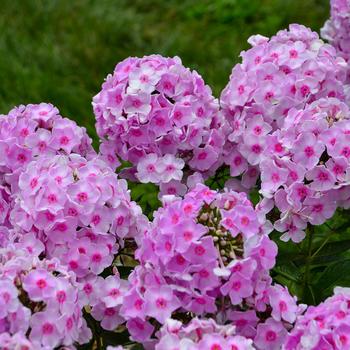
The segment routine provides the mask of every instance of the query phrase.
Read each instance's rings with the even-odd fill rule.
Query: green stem
[[[99,336],[97,339],[96,346],[97,344],[97,350],[102,350],[102,345],[103,347],[102,342],[102,338]]]
[[[309,290],[312,297],[313,302],[315,305],[316,301],[315,295],[313,290],[309,285]]]
[[[284,272],[279,270],[274,270],[276,274],[277,273],[279,275],[284,277],[291,281],[295,282],[296,283],[300,283],[300,281],[295,278],[287,273]]]
[[[311,259],[313,259],[323,248],[327,243],[329,240],[331,236],[329,234],[327,237],[316,251],[312,254]]]
[[[331,234],[336,234],[337,232],[327,223],[325,223],[325,227],[326,226],[329,228],[330,232],[328,233],[327,234],[326,238],[322,243],[318,249],[312,254],[311,259],[313,259],[323,248],[328,242],[330,240],[331,236]]]
[[[312,242],[314,234],[314,230],[312,226],[310,225],[307,230],[308,239],[306,264],[305,269],[304,279],[303,292],[303,296],[305,297],[306,290],[309,285],[309,281],[310,267],[312,260]]]

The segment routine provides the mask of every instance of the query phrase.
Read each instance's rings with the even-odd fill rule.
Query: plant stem
[[[306,290],[309,285],[309,279],[310,267],[312,260],[312,242],[314,235],[314,230],[312,226],[310,224],[307,229],[308,238],[307,253],[306,263],[305,270],[304,278],[303,295],[305,297]]]
[[[329,234],[327,237],[316,251],[312,254],[311,259],[313,259],[323,248],[327,243],[329,240],[331,236]]]
[[[335,234],[337,233],[328,223],[324,223],[326,224],[324,225],[328,227],[330,231],[327,235],[325,240],[322,243],[318,249],[312,254],[311,259],[313,259],[323,248],[327,243],[331,237],[331,234]]]
[[[279,270],[274,270],[276,274],[277,273],[279,275],[284,277],[291,281],[295,282],[296,283],[300,283],[300,281],[299,281],[295,278],[287,273],[284,272]]]

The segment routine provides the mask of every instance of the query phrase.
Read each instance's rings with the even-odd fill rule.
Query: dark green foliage
[[[88,312],[84,311],[84,317],[86,320],[88,325],[92,332],[93,337],[89,343],[82,345],[77,344],[77,349],[82,350],[92,350],[90,349],[99,350],[105,349],[109,345],[131,345],[130,336],[127,330],[123,327],[119,330],[117,332],[113,331],[108,331],[104,329],[100,326],[99,322],[94,319]],[[137,349],[133,347],[132,349]],[[142,347],[138,349],[143,349]]]
[[[148,217],[149,219],[153,219],[153,212],[158,209],[161,204],[158,198],[158,187],[155,185],[150,183],[144,184],[133,183],[129,182],[129,186],[131,193],[132,200],[136,201],[141,207],[143,211]]]
[[[304,241],[298,245],[291,242],[285,243],[279,240],[280,234],[274,233],[273,237],[279,248],[277,264],[273,271],[273,278],[278,282],[288,286],[291,292],[299,297],[304,303],[313,304],[317,304],[332,294],[335,286],[339,286],[350,287],[350,222],[349,211],[345,210],[339,210],[333,218],[323,225],[307,229],[307,235]]]

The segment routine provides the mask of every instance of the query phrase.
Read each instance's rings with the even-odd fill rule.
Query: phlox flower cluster
[[[212,319],[205,320],[205,319],[194,318],[189,323],[185,325],[181,322],[169,318],[158,333],[159,341],[155,346],[155,350],[173,350],[178,349],[199,350],[203,349],[218,350],[254,350],[253,344],[252,340],[236,334],[235,326],[229,325],[219,325]]]
[[[274,153],[279,153],[283,151],[278,141],[278,130],[282,127],[289,110],[293,108],[302,108],[307,104],[324,97],[335,97],[341,100],[346,99],[346,91],[344,84],[346,77],[346,64],[344,59],[336,56],[336,50],[331,46],[322,42],[317,34],[304,26],[293,24],[286,30],[281,31],[270,39],[259,35],[251,37],[248,42],[252,44],[251,49],[241,54],[242,62],[233,67],[229,83],[222,92],[220,100],[222,111],[231,129],[228,136],[224,152],[226,162],[230,167],[232,176],[242,176],[242,185],[248,189],[255,184],[259,170],[258,166],[266,155],[271,158]],[[271,136],[271,132],[277,132],[276,136]]]
[[[142,182],[166,183],[172,180],[178,181],[182,179],[184,170],[213,173],[221,163],[222,148],[225,141],[224,130],[224,121],[220,114],[218,101],[212,96],[211,90],[204,82],[199,74],[184,67],[178,57],[170,58],[165,58],[159,55],[152,55],[141,58],[127,58],[116,66],[113,74],[108,75],[102,86],[102,90],[93,98],[93,107],[96,118],[96,130],[102,142],[100,152],[107,162],[113,166],[119,165],[119,158],[132,164],[137,179]]]
[[[327,20],[324,26],[321,30],[321,34],[323,38],[327,40],[334,46],[337,51],[337,54],[342,57],[349,63],[350,57],[350,0],[330,0],[331,8],[331,16],[329,20]],[[350,80],[349,71],[348,73],[348,81]]]
[[[349,288],[336,287],[333,295],[317,306],[309,306],[305,314],[298,317],[296,324],[287,339],[283,348],[285,350],[298,350],[307,349],[312,350],[325,349],[344,350],[350,348],[350,292]]]
[[[2,176],[7,175],[15,174],[24,169],[31,161],[36,159],[41,156],[52,156],[56,154],[70,154],[74,153],[86,157],[93,157],[95,153],[91,145],[91,140],[87,134],[85,128],[77,126],[75,122],[67,118],[63,118],[59,113],[59,110],[51,104],[44,103],[36,104],[22,105],[14,108],[6,115],[0,115],[0,147],[2,156],[0,166]]]
[[[77,126],[75,122],[67,118],[63,118],[59,113],[58,109],[50,104],[44,103],[36,104],[22,105],[14,108],[6,115],[0,115],[0,151],[1,155],[0,160],[0,225],[4,225],[10,227],[8,221],[8,216],[11,205],[11,196],[10,183],[15,184],[18,180],[19,175],[24,171],[30,162],[44,156],[53,156],[57,154],[78,154],[90,158],[96,155],[91,145],[91,141],[86,132],[85,128]]]
[[[260,162],[261,176],[261,188],[260,192],[264,197],[272,199],[280,212],[280,219],[275,222],[275,228],[281,232],[285,232],[280,239],[287,241],[291,239],[295,242],[300,242],[305,236],[304,230],[308,224],[315,225],[323,224],[326,220],[332,217],[337,207],[348,208],[350,195],[350,149],[349,145],[350,125],[350,112],[346,104],[335,98],[323,98],[308,105],[303,109],[291,109],[288,113],[281,128],[269,136],[273,139],[274,145],[269,147],[265,158]]]
[[[258,350],[268,347],[277,350],[287,333],[286,327],[294,322],[297,314],[302,311],[286,288],[272,284],[268,271],[274,266],[277,249],[276,244],[267,237],[272,227],[265,219],[262,211],[256,211],[245,194],[232,191],[220,193],[212,190],[203,185],[198,185],[183,198],[173,198],[155,213],[151,229],[147,231],[135,256],[141,261],[129,277],[130,286],[124,297],[123,305],[120,310],[122,315],[127,321],[127,327],[133,339],[143,343],[148,342],[159,324],[163,324],[172,316],[185,320],[191,315],[216,318],[221,323],[229,322],[239,328],[238,334],[253,340]]]
[[[88,342],[91,336],[91,332],[87,325],[82,312],[82,305],[79,299],[78,283],[74,273],[69,272],[66,267],[62,266],[57,259],[39,259],[38,256],[44,252],[44,246],[40,240],[33,240],[34,249],[30,252],[23,247],[23,241],[9,244],[6,248],[0,248],[0,349],[26,349],[31,350],[52,349],[58,346],[65,346],[69,347],[74,344],[82,344]]]
[[[26,235],[30,247],[32,237],[38,238],[45,244],[45,256],[49,258],[56,257],[80,278],[85,277],[91,274],[97,275],[112,264],[119,247],[123,248],[127,242],[132,242],[138,237],[143,226],[147,227],[147,221],[138,205],[131,201],[126,181],[120,180],[107,164],[97,158],[88,160],[78,155],[58,155],[49,158],[43,157],[30,163],[25,171],[20,175],[18,183],[12,183],[12,190],[15,204],[10,213],[10,221],[15,229],[15,235],[20,236],[28,233],[32,236]]]
[[[0,142],[3,152],[2,163],[0,167],[1,182],[0,193],[0,259],[0,271],[1,285],[7,288],[0,299],[0,318],[1,348],[17,349],[20,344],[29,349],[52,349],[57,346],[63,346],[67,349],[76,348],[71,344],[88,341],[91,333],[87,328],[80,309],[85,306],[91,307],[91,314],[104,328],[112,330],[123,321],[116,310],[121,302],[119,288],[125,288],[116,271],[105,279],[99,276],[105,269],[110,267],[121,250],[132,251],[141,232],[149,225],[139,206],[131,200],[126,181],[119,178],[111,169],[93,150],[85,129],[79,127],[73,122],[60,116],[57,109],[51,105],[42,103],[38,105],[21,106],[12,110],[9,114],[0,118]],[[3,306],[8,300],[10,291],[18,300],[8,305],[21,306],[17,314],[15,308],[8,311]],[[8,272],[13,278],[5,282]],[[60,302],[67,314],[62,313]]]

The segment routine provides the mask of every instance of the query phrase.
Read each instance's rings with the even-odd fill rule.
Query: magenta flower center
[[[66,328],[69,330],[71,330],[73,326],[73,321],[72,317],[69,317],[66,322]]]
[[[42,141],[41,140],[38,144],[39,151],[41,152],[45,151],[46,147],[47,147],[46,142]]]
[[[39,289],[43,289],[46,288],[47,284],[45,280],[43,279],[39,279],[36,283],[36,284]]]
[[[239,281],[235,281],[232,285],[232,289],[236,291],[240,290],[241,286],[241,282]]]
[[[241,165],[242,163],[242,158],[238,156],[236,157],[235,157],[234,161],[234,165],[237,166]]]
[[[65,291],[61,290],[62,291],[58,291],[56,295],[57,300],[60,304],[61,303],[65,302],[66,298],[66,294]]]
[[[271,330],[269,330],[266,334],[266,341],[272,342],[276,340],[277,336],[275,332]]]
[[[92,293],[91,292],[93,291],[92,285],[90,283],[86,283],[83,288],[85,293],[88,295]]]
[[[314,151],[313,147],[309,146],[307,146],[304,150],[305,155],[309,158],[313,156],[315,152]]]
[[[11,298],[9,293],[8,292],[4,292],[3,294],[2,292],[3,301],[4,299],[5,303],[8,303],[10,301],[10,297]]]
[[[253,145],[252,145],[251,149],[253,153],[257,154],[261,153],[262,150],[260,145],[259,144],[255,144]]]
[[[55,203],[56,201],[57,203],[57,198],[55,194],[49,194],[47,198],[48,202],[51,204]]]
[[[247,216],[243,216],[241,219],[241,223],[244,227],[245,226],[249,225],[250,221],[250,220]]]
[[[185,231],[183,235],[183,236],[185,240],[186,241],[190,241],[193,237],[193,233],[190,231]]]
[[[284,301],[280,301],[279,304],[279,308],[281,312],[286,311],[287,309],[287,305]]]
[[[321,181],[325,181],[329,180],[329,177],[327,173],[325,172],[320,172],[318,175],[318,179]]]
[[[207,157],[207,153],[206,152],[202,152],[198,154],[198,159],[201,160],[205,160]]]
[[[102,258],[101,254],[97,253],[95,253],[94,255],[93,253],[92,260],[93,262],[97,263],[101,262]]]
[[[111,317],[115,315],[116,312],[114,308],[106,308],[104,312],[105,316]]]
[[[69,139],[67,136],[62,136],[60,139],[60,144],[63,145],[68,145],[70,140]]]
[[[85,192],[81,192],[77,194],[77,198],[78,202],[82,203],[87,201],[88,199],[88,194]]]
[[[120,295],[120,291],[116,288],[114,288],[109,292],[109,296],[113,297],[114,298],[118,297]]]
[[[201,256],[205,254],[206,250],[201,246],[197,246],[195,249],[195,254],[199,256]]]
[[[157,308],[162,309],[166,308],[167,305],[167,301],[163,298],[159,298],[156,300],[156,304]]]
[[[21,154],[18,154],[17,159],[20,163],[24,163],[27,159],[27,158],[23,153],[19,153]]]
[[[137,299],[134,304],[134,306],[136,310],[140,310],[142,309],[143,301],[141,299]]]
[[[33,190],[37,185],[38,183],[38,179],[37,178],[33,178],[30,182],[30,186]]]
[[[45,335],[49,335],[53,333],[54,329],[53,325],[50,323],[47,322],[43,324],[42,329],[42,333]]]

